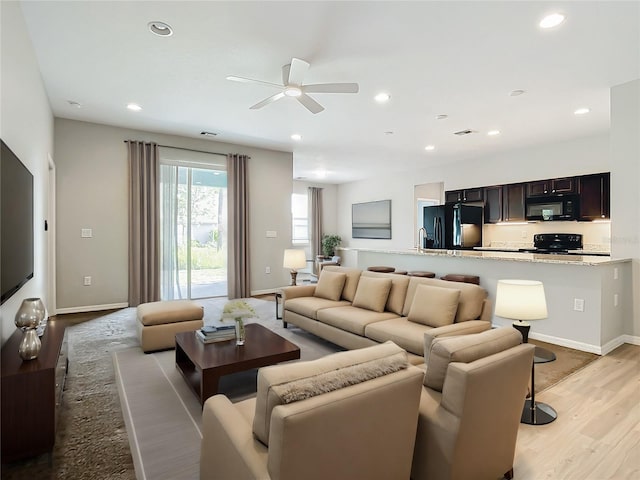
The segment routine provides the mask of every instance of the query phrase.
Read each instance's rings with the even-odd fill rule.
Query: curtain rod
[[[227,154],[223,153],[206,151],[187,148],[164,145],[158,144],[158,147],[177,149],[195,152],[199,153],[203,153],[217,155],[227,157]],[[130,141],[125,139],[124,143],[128,143]],[[250,155],[248,158],[251,159]]]

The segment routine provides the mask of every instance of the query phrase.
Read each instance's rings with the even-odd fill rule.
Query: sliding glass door
[[[193,299],[223,296],[227,296],[227,239],[226,235],[227,189],[227,171],[176,164],[162,164],[160,173],[161,231],[161,296],[162,300],[179,299]]]

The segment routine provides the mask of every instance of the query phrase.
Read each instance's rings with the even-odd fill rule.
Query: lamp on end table
[[[512,326],[521,332],[524,343],[528,342],[528,336],[530,328],[529,320],[538,320],[547,318],[547,308],[543,284],[539,281],[506,279],[498,281],[496,299],[495,315],[501,317],[515,320]],[[553,408],[546,404],[535,401],[535,364],[549,362],[555,360],[555,354],[536,345],[531,376],[531,398],[526,400],[521,418],[522,423],[534,425],[541,425],[549,423],[557,418],[557,413]]]
[[[300,249],[285,249],[284,253],[283,268],[287,268],[291,269],[291,286],[296,285],[297,270],[306,267],[306,255],[304,250]]]

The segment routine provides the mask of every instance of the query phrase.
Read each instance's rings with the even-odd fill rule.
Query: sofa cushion
[[[417,286],[423,284],[436,286],[444,288],[455,289],[460,291],[460,296],[455,321],[456,323],[471,320],[478,319],[481,314],[487,294],[486,290],[479,286],[474,284],[447,281],[433,278],[410,277],[410,279],[403,311],[403,316],[408,316],[415,294]]]
[[[299,380],[316,376],[348,367],[380,359],[384,359],[399,354],[407,355],[401,348],[390,342],[381,345],[332,354],[314,361],[298,362],[261,368],[258,373],[255,416],[253,422],[253,431],[257,439],[268,446],[271,415],[273,408],[284,403],[283,398],[274,391],[275,386]]]
[[[342,293],[342,299],[351,302],[353,301],[357,288],[358,283],[362,272],[358,269],[338,266],[328,266],[323,268],[323,271],[327,270],[327,271],[344,273],[346,275],[346,279],[344,287]]]
[[[391,279],[385,278],[379,278],[361,277],[359,281],[353,303],[353,307],[358,307],[377,312],[384,311],[391,287],[392,283]]]
[[[291,311],[312,319],[316,320],[318,319],[317,312],[322,309],[324,309],[345,306],[349,306],[349,302],[345,301],[335,301],[317,297],[298,297],[286,301],[284,306],[286,310]]]
[[[506,350],[522,343],[522,337],[520,333],[511,327],[503,327],[476,334],[448,337],[440,337],[433,339],[427,356],[425,360],[427,368],[424,382],[425,386],[441,392],[443,388],[445,378],[449,363],[454,362],[470,363],[481,358]]]
[[[346,276],[344,273],[328,271],[324,268],[321,273],[314,292],[314,296],[331,300],[336,301],[340,300],[343,288],[346,280]]]
[[[320,310],[316,313],[318,321],[357,335],[364,336],[365,328],[368,324],[399,317],[395,314],[390,312],[376,312],[352,306],[343,306],[334,308]]]
[[[424,324],[433,327],[438,327],[453,324],[458,305],[460,294],[459,290],[450,289],[427,285],[418,285],[416,291],[408,317],[410,321]]]
[[[381,273],[377,272],[363,271],[361,277],[386,278],[390,278],[392,282],[391,287],[385,308],[385,310],[391,312],[402,315],[403,308],[409,283],[409,279],[407,276],[389,273]]]
[[[391,341],[408,351],[422,357],[424,353],[424,334],[433,328],[422,324],[409,321],[406,317],[400,317],[383,321],[368,324],[365,328],[365,336],[378,342]]]

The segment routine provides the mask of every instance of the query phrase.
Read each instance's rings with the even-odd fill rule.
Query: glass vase
[[[240,346],[245,344],[245,328],[243,320],[241,317],[235,319],[235,329],[236,345]]]

